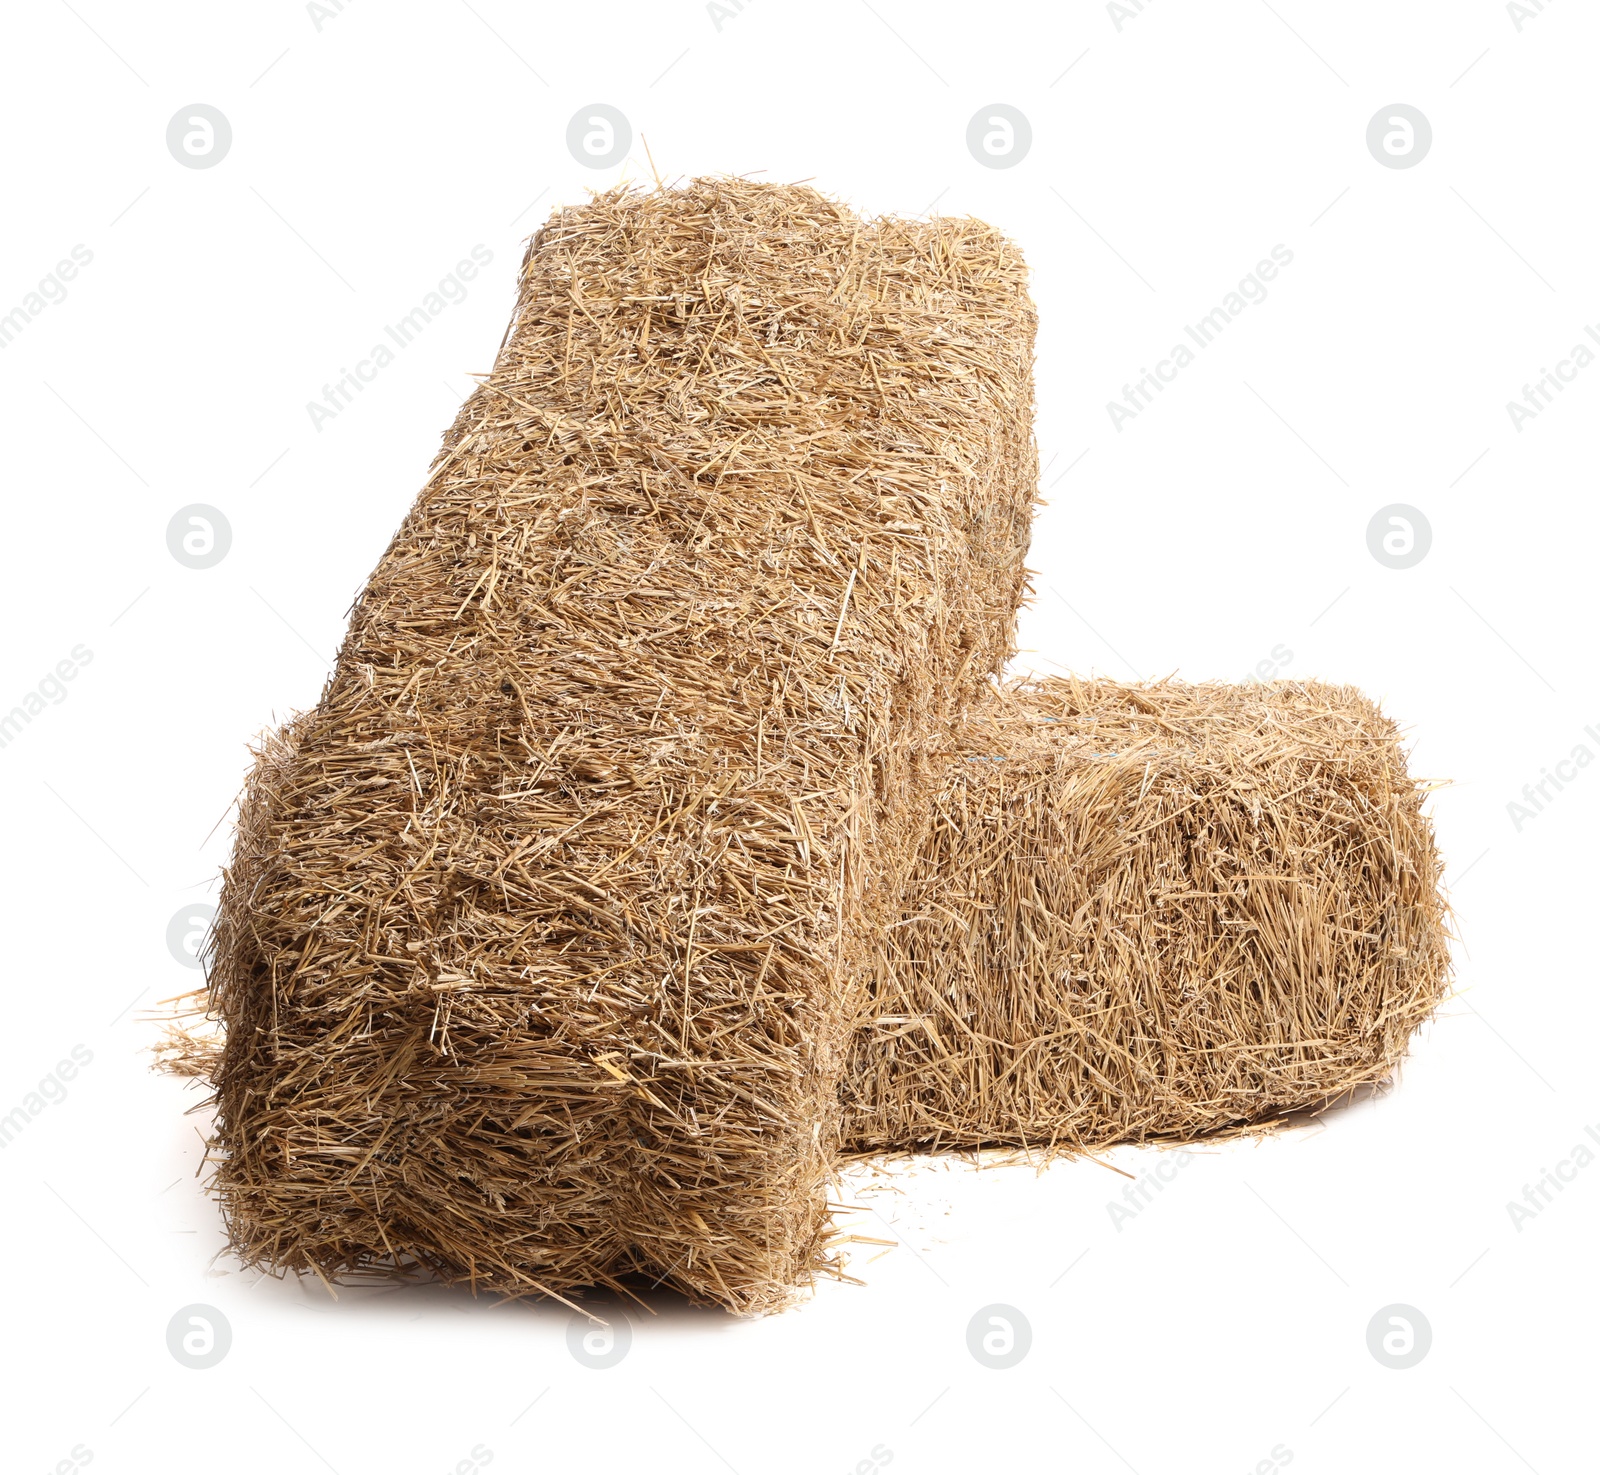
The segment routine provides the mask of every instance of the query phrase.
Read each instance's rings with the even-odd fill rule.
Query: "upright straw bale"
[[[267,741],[249,783],[216,924],[209,999],[227,1034],[216,1073],[218,1188],[236,1251],[250,1264],[335,1278],[417,1271],[499,1292],[570,1295],[637,1271],[738,1311],[776,1308],[824,1261],[825,1187],[837,1147],[840,1079],[858,992],[899,898],[951,719],[983,691],[1009,652],[1036,475],[1031,433],[1032,310],[1018,253],[992,229],[974,221],[866,223],[813,190],[717,179],[646,193],[617,190],[555,214],[528,247],[514,316],[494,368],[460,411],[422,493],[358,599],[336,667],[316,708]]]
[[[1395,725],[1355,689],[1314,683],[1153,685],[1054,679],[1008,686],[966,724],[907,883],[905,921],[891,931],[857,1029],[844,1088],[847,1150],[944,1149],[1003,1144],[1075,1151],[1131,1141],[1184,1140],[1258,1126],[1386,1078],[1447,988],[1449,964],[1439,856]]]

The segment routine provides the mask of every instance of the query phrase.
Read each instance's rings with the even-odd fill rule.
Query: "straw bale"
[[[1054,679],[1008,686],[966,724],[919,847],[902,921],[890,931],[853,1043],[844,1089],[847,1151],[954,1149],[1006,1144],[1067,1152],[1254,1129],[1386,1079],[1447,988],[1449,968],[1439,855],[1395,725],[1354,688],[1313,683],[1153,685]]]
[[[1036,473],[1031,433],[1032,312],[1017,251],[981,222],[865,222],[813,190],[720,179],[646,192],[614,191],[555,214],[528,246],[512,322],[494,367],[458,414],[423,491],[358,599],[335,669],[316,708],[266,740],[248,783],[215,929],[207,1002],[227,1032],[216,1070],[216,1178],[234,1249],[250,1265],[326,1278],[424,1273],[502,1293],[571,1296],[639,1274],[738,1311],[773,1309],[825,1263],[826,1186],[837,1152],[840,1080],[858,996],[899,898],[954,715],[981,695],[1009,652]]]

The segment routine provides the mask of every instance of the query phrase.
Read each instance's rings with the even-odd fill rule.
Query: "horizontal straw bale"
[[[336,667],[316,708],[265,741],[248,783],[216,923],[207,1003],[227,1034],[215,1069],[217,1188],[236,1253],[260,1268],[337,1278],[418,1273],[512,1295],[624,1288],[632,1271],[741,1312],[773,1309],[825,1265],[826,1188],[837,1151],[840,1082],[858,995],[899,897],[953,717],[983,692],[1009,653],[1036,475],[1031,429],[1032,313],[1019,254],[981,222],[865,222],[813,190],[722,179],[645,192],[614,191],[553,215],[526,252],[515,313],[494,367],[457,416],[422,493],[358,599]]]
[[[1386,1078],[1447,988],[1449,965],[1438,853],[1394,724],[1355,689],[1314,683],[1156,685],[1053,679],[1008,686],[967,725],[920,845],[901,923],[891,929],[854,1041],[844,1091],[846,1149],[857,1152],[1012,1145],[1068,1152],[1255,1128]]]

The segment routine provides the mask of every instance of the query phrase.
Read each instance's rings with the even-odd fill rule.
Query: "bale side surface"
[[[901,924],[887,933],[882,965],[856,1034],[845,1087],[846,1147],[857,1152],[1009,1144],[1073,1151],[1120,1143],[1197,1137],[1259,1124],[1385,1078],[1447,988],[1448,956],[1438,854],[1394,724],[1355,689],[1316,684],[1131,686],[1108,682],[1050,680],[1008,688],[967,728],[921,844]]]
[[[1008,655],[1035,481],[1031,428],[1032,313],[1020,257],[994,230],[972,221],[866,223],[810,189],[702,179],[682,189],[611,193],[554,215],[529,245],[513,321],[493,371],[462,408],[424,490],[365,588],[320,704],[265,746],[249,785],[217,920],[210,1002],[228,1029],[217,1084],[219,1190],[235,1249],[248,1263],[326,1277],[420,1271],[502,1292],[567,1294],[638,1271],[739,1311],[779,1307],[819,1265],[853,997],[899,897],[934,770],[925,757]]]

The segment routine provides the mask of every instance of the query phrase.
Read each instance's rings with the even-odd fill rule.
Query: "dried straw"
[[[845,1088],[847,1148],[856,1152],[1017,1145],[1073,1152],[1126,1142],[1188,1139],[1268,1124],[1386,1078],[1447,988],[1449,965],[1438,853],[1395,726],[1355,689],[1314,683],[1159,685],[1052,680],[1006,688],[968,724],[922,839],[901,923],[892,930],[854,1041]]]
[[[826,1190],[840,1152],[1009,1145],[1064,1151],[1249,1130],[1386,1077],[1448,982],[1438,857],[1393,725],[1352,688],[1045,682],[995,689],[1020,600],[1035,463],[1030,431],[1033,316],[1017,251],[977,221],[866,222],[809,189],[701,179],[679,190],[615,191],[555,215],[528,247],[516,310],[494,369],[461,411],[418,501],[371,578],[319,705],[264,741],[247,786],[215,931],[205,1004],[223,1043],[179,1031],[165,1046],[170,1069],[207,1075],[217,1096],[216,1179],[235,1251],[252,1266],[337,1278],[423,1274],[511,1295],[628,1291],[639,1275],[738,1311],[773,1310],[827,1268]]]
[[[248,784],[215,929],[208,1004],[227,1032],[216,1071],[218,1190],[236,1252],[251,1265],[324,1277],[424,1273],[505,1293],[570,1296],[638,1272],[740,1312],[776,1308],[825,1260],[822,1249],[848,1036],[925,818],[953,717],[985,690],[1009,652],[1036,471],[1031,436],[1032,311],[1016,249],[978,221],[865,222],[812,190],[721,179],[640,194],[619,190],[555,214],[529,245],[514,316],[494,369],[461,410],[422,493],[357,602],[336,669],[315,709],[266,741]]]

